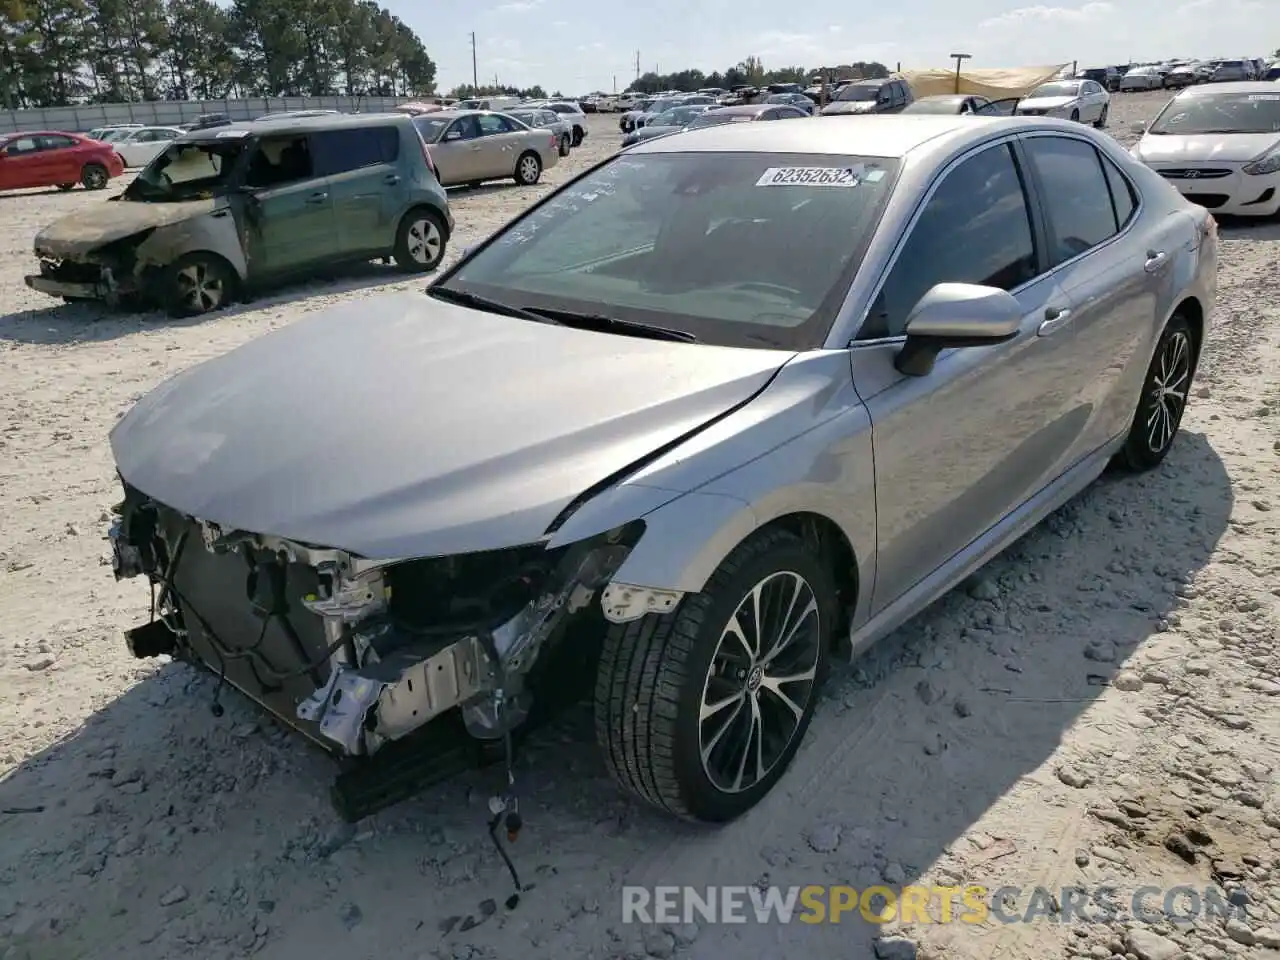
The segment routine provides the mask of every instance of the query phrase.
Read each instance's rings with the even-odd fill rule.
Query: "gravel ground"
[[[585,711],[540,736],[520,759],[527,827],[513,854],[532,890],[513,912],[500,906],[510,887],[483,830],[493,773],[470,774],[350,829],[328,811],[329,762],[232,695],[220,721],[209,713],[210,679],[182,666],[129,660],[119,633],[147,613],[143,587],[112,581],[102,532],[117,490],[105,437],[113,422],[136,398],[170,374],[318,309],[421,283],[369,266],[191,324],[57,304],[23,287],[33,232],[53,218],[102,200],[77,190],[0,196],[0,411],[0,957],[12,960],[199,958],[447,958],[872,956],[894,957],[1039,958],[1078,956],[1162,960],[1280,955],[1280,793],[1277,789],[1280,659],[1277,654],[1280,413],[1280,227],[1225,224],[1217,323],[1182,436],[1165,466],[1145,478],[1102,481],[1000,557],[966,590],[954,592],[833,680],[800,757],[776,793],[743,820],[714,833],[674,824],[620,798],[597,760]],[[875,927],[857,918],[836,926],[683,925],[663,928],[621,924],[620,885],[762,883],[1040,885],[1057,894],[1038,922]],[[1146,918],[1084,924],[1057,923],[1062,887],[1102,884],[1126,892],[1145,886],[1225,887],[1247,910],[1247,920]],[[501,185],[455,195],[455,253],[617,145],[615,118],[598,117],[588,142],[535,189]],[[1113,101],[1112,128],[1124,140],[1131,122],[1152,116],[1164,97],[1132,94]]]

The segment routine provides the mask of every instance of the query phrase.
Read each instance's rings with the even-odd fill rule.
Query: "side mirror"
[[[1131,132],[1137,134],[1144,134],[1148,128],[1148,124],[1145,122],[1134,122],[1130,128]]]
[[[957,283],[941,283],[929,290],[914,307],[905,325],[906,341],[894,361],[897,371],[908,376],[921,377],[931,372],[938,354],[944,349],[991,345],[1006,342],[1016,337],[1021,328],[1024,311],[1015,297],[1001,289],[980,285]]]
[[[454,141],[462,138],[462,131],[458,130],[449,130],[444,137],[445,141]]]

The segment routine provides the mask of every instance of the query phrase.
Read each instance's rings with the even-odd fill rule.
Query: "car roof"
[[[21,137],[53,135],[79,137],[83,137],[83,134],[53,130],[24,130],[5,133],[0,133],[0,138],[7,139]]]
[[[647,141],[629,150],[628,154],[699,152],[786,153],[849,156],[869,156],[898,159],[927,146],[928,151],[974,146],[1001,132],[1013,133],[1036,129],[1078,131],[1078,122],[1006,117],[957,116],[929,114],[884,114],[860,117],[855,120],[836,120],[829,117],[799,118],[781,123],[748,123],[719,125],[689,130],[675,138]]]
[[[777,105],[765,104],[744,104],[735,106],[723,107],[707,111],[707,115],[751,115],[763,112]]]
[[[916,102],[959,102],[981,95],[962,93],[960,94],[939,94],[916,98]]]
[[[1209,96],[1220,94],[1237,94],[1262,93],[1280,94],[1280,86],[1274,81],[1237,81],[1233,82],[1218,83],[1204,86],[1188,87],[1177,95],[1178,99]]]
[[[235,121],[230,124],[190,132],[181,139],[186,142],[232,139],[236,136],[265,135],[283,132],[309,133],[335,129],[343,129],[403,122],[412,122],[413,118],[405,113],[384,113],[344,114],[259,120]],[[443,111],[427,115],[433,117],[440,116]]]

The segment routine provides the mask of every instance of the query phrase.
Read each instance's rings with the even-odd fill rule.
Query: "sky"
[[[904,69],[948,67],[950,53],[970,53],[967,66],[997,68],[1080,62],[1080,67],[1179,57],[1267,56],[1280,47],[1280,0],[1095,0],[1028,5],[1020,0],[912,0],[792,7],[769,0],[650,0],[642,4],[610,0],[449,0],[429,5],[416,0],[380,0],[419,34],[438,67],[437,86],[442,92],[472,79],[471,32],[475,33],[479,82],[541,87],[575,97],[596,90],[623,90],[635,77],[638,51],[641,71],[722,70],[754,54],[767,67],[806,66],[878,60],[893,69],[900,61]]]

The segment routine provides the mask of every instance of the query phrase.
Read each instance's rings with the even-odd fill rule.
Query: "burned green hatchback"
[[[256,289],[314,273],[335,263],[392,257],[404,272],[429,272],[442,261],[454,222],[427,147],[408,116],[371,114],[248,122],[190,133],[174,142],[148,165],[122,194],[92,208],[62,218],[38,233],[33,244],[40,271],[25,278],[29,287],[64,299],[158,304],[176,316],[194,316],[215,310]]]

